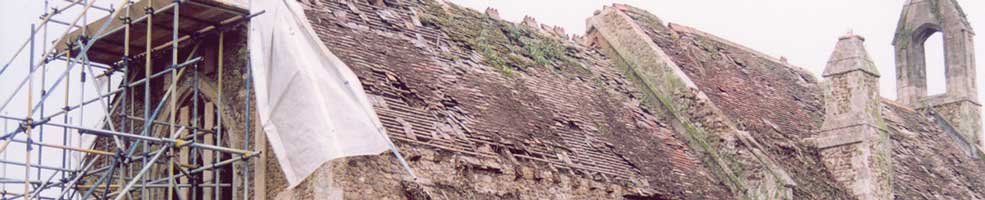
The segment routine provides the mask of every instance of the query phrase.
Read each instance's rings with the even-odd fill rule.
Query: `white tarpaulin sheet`
[[[250,13],[266,12],[250,20],[249,49],[256,90],[257,106],[263,128],[291,187],[296,185],[325,162],[341,157],[361,155],[373,155],[381,153],[389,148],[389,141],[356,75],[321,42],[307,20],[300,4],[295,0],[252,0]]]

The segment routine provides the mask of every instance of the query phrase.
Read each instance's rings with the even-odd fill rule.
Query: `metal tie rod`
[[[58,149],[73,151],[77,152],[90,153],[100,155],[111,156],[115,156],[116,154],[109,152],[91,149],[79,148],[66,146],[49,144],[36,142],[29,142],[33,146],[37,146],[40,148],[45,148],[43,147]],[[15,139],[9,139],[14,143],[28,144],[28,141]]]
[[[172,71],[180,69],[192,64],[198,63],[198,62],[202,61],[202,57],[196,57],[193,59],[180,64],[175,67],[171,67],[169,68],[156,73],[151,76],[152,79],[155,78],[162,76],[171,72]],[[137,86],[147,81],[147,78],[143,78],[145,79],[138,80],[134,82],[132,82],[126,87],[132,87]]]
[[[105,70],[113,70],[113,67],[111,67],[108,65],[101,63],[89,61],[89,63],[87,65],[97,68]],[[59,56],[52,58],[55,60],[67,61],[71,60],[71,62],[84,62],[80,60],[72,58],[66,58],[63,56]]]
[[[23,180],[7,178],[0,178],[0,184],[23,184],[24,182]],[[31,180],[33,181],[29,181],[33,184],[41,184],[42,182],[38,180]]]
[[[142,186],[144,186],[150,188],[168,188],[170,184],[146,184]],[[78,188],[90,188],[94,187],[101,188],[105,188],[106,186],[83,185],[75,186]],[[208,183],[204,183],[200,184],[196,184],[199,185],[196,187],[212,187],[216,186],[216,184]],[[192,184],[175,184],[174,187],[189,188],[193,187]],[[217,187],[231,187],[232,185],[233,184],[226,183],[222,183],[217,185],[219,186]],[[111,185],[108,187],[113,188],[118,188],[121,186],[119,185]],[[22,181],[18,182],[22,184]]]
[[[43,169],[48,170],[58,171],[69,172],[77,172],[74,170],[66,169],[58,167],[45,166],[33,164],[32,163],[31,168]],[[14,161],[0,160],[0,164],[5,164],[23,167],[27,166],[26,165],[25,163],[15,162]],[[23,183],[23,180],[21,180],[21,183]]]
[[[93,4],[92,8],[96,8],[95,9],[111,13],[113,13],[114,10],[109,8],[102,7],[94,5]],[[82,5],[82,3],[77,1],[67,0],[63,0],[72,4],[70,5]],[[113,6],[111,5],[110,5],[111,7]]]
[[[189,171],[189,174],[195,174],[200,173],[205,171],[232,164],[233,163],[252,158],[258,156],[261,152],[258,151],[248,155],[241,156],[236,158],[232,158],[213,164],[200,167]],[[150,184],[159,184],[169,180],[171,178],[175,178],[179,177],[186,176],[185,174],[180,174],[182,175],[177,175],[166,177],[156,180],[148,182]]]
[[[57,24],[71,27],[75,28],[79,28],[80,29],[84,27],[75,24],[71,24],[67,22],[65,22],[55,19],[50,19],[49,21],[54,23]]]
[[[18,199],[23,197],[23,194],[10,192],[5,192],[10,196],[5,197],[5,200],[13,200]],[[61,199],[51,197],[37,196],[31,196],[31,199],[50,200],[59,200]]]
[[[219,146],[191,142],[186,140],[166,138],[162,138],[147,136],[104,130],[86,128],[70,125],[54,123],[48,123],[45,125],[74,129],[79,130],[83,133],[101,136],[116,136],[133,139],[157,143],[168,144],[172,144],[178,147],[188,146],[198,148],[236,154],[245,155],[253,154],[255,152]],[[184,130],[183,126],[179,131]]]

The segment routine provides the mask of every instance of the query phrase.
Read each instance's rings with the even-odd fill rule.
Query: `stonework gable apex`
[[[908,0],[903,7],[892,43],[895,46],[905,46],[915,38],[927,37],[910,33],[922,33],[928,30],[939,32],[943,32],[948,29],[952,30],[961,31],[974,35],[974,31],[967,19],[967,16],[956,0]]]
[[[834,51],[829,59],[826,67],[823,72],[822,76],[827,77],[855,71],[861,71],[875,77],[880,77],[880,73],[864,47],[864,38],[860,36],[851,34],[839,38]]]
[[[898,81],[897,88],[900,97],[900,101],[911,106],[919,107],[928,100],[926,72],[926,54],[924,44],[929,37],[939,32],[943,37],[944,52],[946,59],[945,67],[947,85],[945,97],[970,100],[978,103],[977,88],[973,33],[962,10],[956,0],[910,0],[903,8],[893,45],[895,49],[897,77]]]

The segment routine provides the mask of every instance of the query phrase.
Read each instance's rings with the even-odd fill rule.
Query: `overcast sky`
[[[4,4],[0,8],[0,39],[0,68],[8,61],[22,44],[29,39],[31,24],[40,24],[40,17],[46,10],[44,0],[2,0]],[[28,74],[29,45],[5,72],[0,75],[0,106],[12,95],[19,84]],[[34,80],[33,102],[37,103],[40,98],[43,78],[45,87],[51,87],[57,77],[66,70],[65,62],[52,62],[43,70],[38,70]],[[71,83],[69,105],[77,105],[84,97],[80,95],[83,85],[85,88],[85,101],[97,97],[90,80],[84,85],[79,83],[82,66],[75,66],[68,76]],[[92,127],[98,123],[102,116],[101,107],[96,103],[69,113],[68,124],[79,125],[79,121],[84,121],[84,126]],[[41,32],[37,35],[35,56],[39,59],[43,47],[51,48],[52,41],[65,32],[66,25],[49,24],[48,33]],[[26,114],[27,95],[25,86],[4,110],[0,110],[0,115],[12,116],[23,118]],[[38,153],[43,153],[45,159],[39,161],[42,166],[62,167],[61,156],[63,151],[45,148],[41,151],[35,147],[31,160],[33,165],[39,165]],[[25,145],[13,142],[0,156],[0,160],[24,163]],[[58,112],[64,105],[65,97],[63,85],[53,90],[47,101],[45,113]],[[32,134],[35,142],[61,145],[63,129],[45,126],[45,140],[40,140],[38,130]],[[0,164],[0,177],[22,180],[25,171],[21,167]],[[79,16],[82,6],[76,6],[53,18],[65,22],[70,22]],[[84,18],[80,18],[79,25],[83,25],[85,21],[92,21],[108,14],[101,11],[92,11]],[[0,132],[7,133],[16,128],[18,122],[0,120]],[[0,190],[21,193],[23,184],[0,184]],[[67,142],[71,145],[78,143],[77,133],[69,130]],[[68,3],[62,0],[49,0],[50,6],[64,8]],[[120,0],[99,0],[94,4],[107,8],[111,1],[115,3]],[[41,176],[46,179],[52,174],[50,170],[42,170]],[[38,180],[37,169],[30,171],[31,179]],[[25,134],[19,134],[15,138],[19,140],[25,140]],[[71,156],[66,168],[72,168],[73,160]],[[63,123],[63,118],[57,117],[52,122]],[[50,190],[45,195],[56,195],[54,190]],[[33,119],[39,119],[40,115],[35,115]],[[46,34],[48,42],[43,42]],[[54,180],[58,180],[62,176],[56,176]]]
[[[481,11],[488,7],[497,8],[503,18],[517,23],[526,15],[534,16],[540,23],[563,26],[570,34],[584,34],[585,20],[604,5],[610,5],[615,2],[622,2],[648,10],[667,22],[672,22],[694,27],[777,57],[787,57],[790,62],[814,72],[816,77],[822,71],[838,38],[849,31],[867,38],[866,44],[869,52],[881,73],[881,95],[895,100],[895,68],[894,54],[891,42],[904,0],[650,0],[646,1],[584,0],[451,0],[456,3]],[[0,11],[0,62],[5,63],[28,37],[30,23],[39,23],[39,16],[45,11],[43,0],[4,0]],[[928,42],[928,67],[931,91],[944,92],[941,38],[937,35]],[[9,71],[0,75],[0,103],[13,93],[14,89],[26,74],[27,52],[19,56]],[[968,14],[973,27],[985,29],[985,0],[958,0]],[[0,111],[0,115],[24,116],[25,96],[17,96],[6,110]],[[50,67],[47,86],[64,68],[64,63],[52,63],[61,67]],[[99,106],[93,106],[86,111],[86,121],[97,122]],[[10,161],[21,157],[24,146],[10,146]],[[49,41],[62,33],[64,26],[53,25],[48,34]],[[70,10],[55,19],[70,21],[77,13],[79,6],[74,10]],[[77,104],[79,100],[77,86],[72,91],[70,104]],[[985,52],[985,39],[978,38],[976,45],[980,52]],[[119,0],[101,0],[96,4],[107,7]],[[53,6],[65,6],[65,2],[61,0],[51,0]],[[8,173],[21,174],[24,169],[8,168]],[[40,79],[35,86],[35,101],[40,93]],[[106,14],[95,10],[90,15],[92,19]],[[71,76],[76,83],[80,72],[76,69]],[[980,83],[985,77],[985,70],[978,70]],[[0,177],[20,178],[20,175],[0,174]],[[53,93],[52,99],[63,99],[63,94]],[[985,53],[979,53],[977,60],[985,62]],[[87,87],[88,96],[94,95],[92,87]],[[979,87],[981,94],[985,94],[985,87]],[[64,106],[59,103],[50,108]],[[37,52],[41,53],[39,41]],[[80,114],[72,113],[74,119]]]
[[[526,15],[534,17],[541,23],[562,26],[570,34],[583,34],[585,30],[585,19],[591,16],[594,11],[616,2],[629,4],[649,11],[665,21],[694,27],[777,57],[787,57],[792,64],[808,69],[818,76],[825,66],[839,36],[851,31],[866,38],[866,47],[881,72],[881,95],[895,100],[895,62],[892,41],[900,13],[905,0],[691,0],[474,0],[452,0],[452,2],[481,11],[488,7],[497,8],[504,19],[518,23]],[[944,91],[943,56],[942,39],[939,34],[927,40],[929,86],[932,93]],[[958,0],[968,15],[969,20],[974,28],[985,29],[985,0]],[[977,39],[976,44],[980,52],[985,52],[985,39]],[[980,83],[985,77],[985,70],[978,70]],[[985,53],[978,53],[977,60],[985,60]],[[980,94],[985,94],[985,87],[980,87]]]

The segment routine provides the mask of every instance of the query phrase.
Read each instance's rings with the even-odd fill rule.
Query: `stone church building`
[[[202,80],[177,82],[181,116],[204,116],[205,129],[222,130],[225,138],[245,138],[263,153],[247,165],[233,164],[219,177],[208,174],[191,178],[203,181],[217,179],[235,186],[248,179],[248,186],[196,192],[208,194],[221,193],[220,199],[248,197],[254,199],[787,199],[985,199],[985,165],[972,29],[957,0],[905,0],[894,41],[899,99],[885,99],[878,92],[882,70],[893,66],[875,66],[865,48],[865,37],[851,34],[831,39],[835,49],[820,77],[785,61],[691,27],[662,21],[658,16],[629,5],[615,4],[587,14],[587,33],[571,34],[556,26],[544,25],[529,17],[518,23],[503,21],[494,8],[480,12],[439,0],[299,0],[305,7],[305,14],[324,45],[356,73],[389,135],[418,178],[409,178],[394,154],[349,157],[326,163],[297,187],[289,188],[279,165],[260,128],[246,126],[249,117],[256,119],[255,110],[241,109],[255,98],[246,81],[247,58],[246,26],[229,27],[221,46],[216,36],[205,36],[202,63],[193,69]],[[928,96],[924,43],[930,34],[943,34],[946,59],[947,93]],[[173,56],[166,55],[149,59],[163,70]],[[244,140],[219,140],[240,147]],[[130,79],[140,79],[144,73],[136,71]],[[168,86],[166,78],[151,85]],[[216,103],[229,109],[215,110]],[[211,53],[224,48],[225,55]],[[244,166],[249,173],[236,173]],[[182,53],[195,51],[183,46]]]

